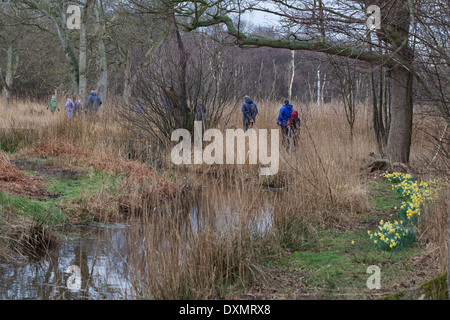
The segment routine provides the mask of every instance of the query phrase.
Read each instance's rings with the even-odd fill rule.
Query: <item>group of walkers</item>
[[[93,114],[97,113],[100,107],[103,103],[101,99],[93,89],[89,97],[88,97],[86,105],[84,107],[80,99],[73,99],[69,98],[66,103],[64,109],[67,113],[69,119],[83,112],[90,113],[88,114]],[[61,111],[58,101],[56,97],[57,96],[53,96],[48,104],[47,111],[49,108],[53,116],[56,110]]]
[[[293,140],[295,146],[297,136],[300,128],[300,120],[298,116],[298,111],[294,110],[288,99],[284,99],[277,120],[277,125],[281,127],[283,143]],[[81,112],[87,112],[91,114],[97,113],[103,102],[94,90],[92,90],[85,106],[82,105],[81,100],[79,100],[69,98],[66,103],[64,108],[67,112],[69,119]],[[245,96],[241,110],[243,115],[243,126],[246,132],[249,127],[253,127],[256,121],[256,117],[259,111],[256,105],[249,96]],[[207,109],[200,99],[198,102],[195,111],[195,119],[198,121],[202,121],[206,120],[207,114]],[[60,111],[59,104],[55,96],[53,96],[47,107],[53,114],[56,110]],[[135,110],[138,114],[143,112],[143,107],[142,102],[138,99],[135,105]]]
[[[281,108],[277,120],[277,125],[281,127],[283,143],[285,144],[289,144],[289,141],[293,141],[294,145],[296,144],[299,131],[300,127],[300,120],[298,116],[298,111],[294,110],[288,99],[283,100],[284,105]],[[249,96],[245,96],[245,101],[241,108],[243,115],[243,125],[245,130],[254,125],[256,121],[256,117],[258,113],[258,109],[256,105]]]
[[[298,111],[293,108],[288,99],[283,100],[284,105],[281,108],[277,120],[277,125],[281,127],[283,143],[288,145],[291,140],[294,144],[296,144],[300,126],[300,120],[298,116]],[[243,116],[243,125],[245,132],[249,127],[253,127],[256,121],[256,117],[259,111],[257,106],[249,96],[244,96],[244,103],[241,109]],[[207,109],[200,99],[198,101],[195,111],[195,119],[198,121],[205,121],[207,114]]]

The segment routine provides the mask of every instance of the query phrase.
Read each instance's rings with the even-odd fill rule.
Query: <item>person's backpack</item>
[[[252,117],[255,117],[256,115],[256,105],[253,103],[251,103],[250,106],[250,113]]]
[[[287,124],[288,126],[292,126],[293,128],[298,129],[300,126],[300,120],[298,116],[298,111],[294,109],[289,120]]]
[[[245,103],[243,110],[245,117],[251,118],[253,114],[252,105],[253,104]]]

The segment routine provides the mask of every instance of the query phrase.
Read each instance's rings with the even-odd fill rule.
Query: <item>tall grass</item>
[[[58,245],[60,240],[52,230],[47,226],[27,217],[18,216],[0,209],[0,262],[26,261],[30,259],[35,260],[44,257],[50,250]]]

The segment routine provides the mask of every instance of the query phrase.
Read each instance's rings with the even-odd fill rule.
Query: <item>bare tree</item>
[[[337,77],[339,81],[339,87],[344,107],[347,122],[349,125],[349,133],[350,141],[353,142],[353,138],[354,134],[353,129],[356,118],[357,108],[357,97],[359,88],[358,86],[359,84],[357,80],[358,74],[357,68],[354,62],[356,61],[351,61],[348,59],[341,59],[344,61],[337,61],[337,59],[330,58],[330,61],[334,68],[336,72]]]
[[[103,1],[98,2],[96,1],[94,5],[95,18],[96,30],[96,34],[98,45],[98,56],[97,60],[98,68],[98,79],[97,86],[98,94],[102,100],[106,100],[108,93],[108,62],[105,42],[106,34],[105,10],[103,6]]]
[[[180,101],[179,60],[177,40],[172,39],[165,41],[147,57],[147,67],[140,72],[132,92],[133,102],[140,100],[138,104],[123,104],[118,111],[121,118],[127,121],[120,121],[129,129],[144,143],[156,143],[160,146],[166,146],[170,141],[172,133],[175,129],[182,128],[192,130],[195,117],[197,104],[201,101],[207,111],[206,116],[202,119],[205,128],[215,128],[226,125],[231,115],[236,109],[238,102],[233,102],[235,93],[235,82],[241,80],[243,75],[239,71],[239,67],[227,66],[227,71],[219,75],[217,69],[226,62],[217,59],[218,54],[217,50],[223,51],[227,47],[215,47],[210,39],[205,35],[197,34],[195,37],[191,35],[184,35],[189,39],[183,39],[190,44],[185,47],[186,53],[191,58],[187,61],[185,74],[187,114],[183,114]],[[243,96],[243,91],[238,91],[239,96]],[[191,123],[185,123],[186,119],[190,119]]]
[[[1,5],[0,9],[1,25],[0,39],[3,44],[2,49],[6,54],[5,74],[3,77],[3,72],[0,64],[0,84],[3,88],[2,95],[7,105],[10,99],[13,85],[13,81],[18,67],[20,58],[19,53],[19,47],[18,40],[23,36],[25,31],[23,26],[17,23],[16,18],[17,13],[12,5],[13,4],[6,3]]]

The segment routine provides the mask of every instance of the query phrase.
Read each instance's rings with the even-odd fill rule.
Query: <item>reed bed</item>
[[[45,104],[24,101],[0,109],[5,115],[0,122],[3,138],[12,139],[17,135],[12,127],[25,126],[36,129],[25,131],[12,151],[42,157],[55,157],[67,165],[92,165],[103,171],[129,172],[122,181],[121,202],[117,202],[106,189],[89,201],[91,209],[116,212],[116,216],[123,215],[139,228],[132,228],[128,239],[126,261],[135,299],[199,299],[223,297],[232,288],[267,281],[266,262],[280,257],[281,252],[298,249],[305,241],[313,240],[319,230],[330,228],[348,229],[355,217],[370,210],[367,165],[370,159],[369,153],[376,150],[371,127],[369,110],[362,107],[357,115],[353,139],[350,138],[348,125],[341,105],[333,103],[320,107],[293,102],[294,108],[298,109],[302,123],[298,144],[290,154],[280,143],[280,167],[277,175],[266,177],[259,176],[258,165],[174,165],[170,160],[170,150],[153,151],[145,166],[128,159],[131,141],[136,143],[134,147],[144,150],[148,145],[138,145],[142,138],[131,135],[117,120],[112,109],[95,118],[78,117],[69,121],[63,111],[53,116],[45,110]],[[423,241],[430,241],[442,260],[446,243],[439,230],[443,230],[449,200],[442,200],[430,217],[433,222],[422,230]],[[276,120],[281,105],[268,101],[257,102],[259,112],[254,129],[277,129]],[[429,141],[419,129],[415,128],[412,150],[412,164],[418,168],[421,156],[432,157],[432,148],[425,148]],[[241,112],[237,110],[228,123],[220,123],[220,129],[241,128]],[[171,197],[162,198],[158,190],[170,190]],[[152,178],[141,180],[148,172],[157,172]],[[147,139],[146,143],[151,146],[154,142]]]

